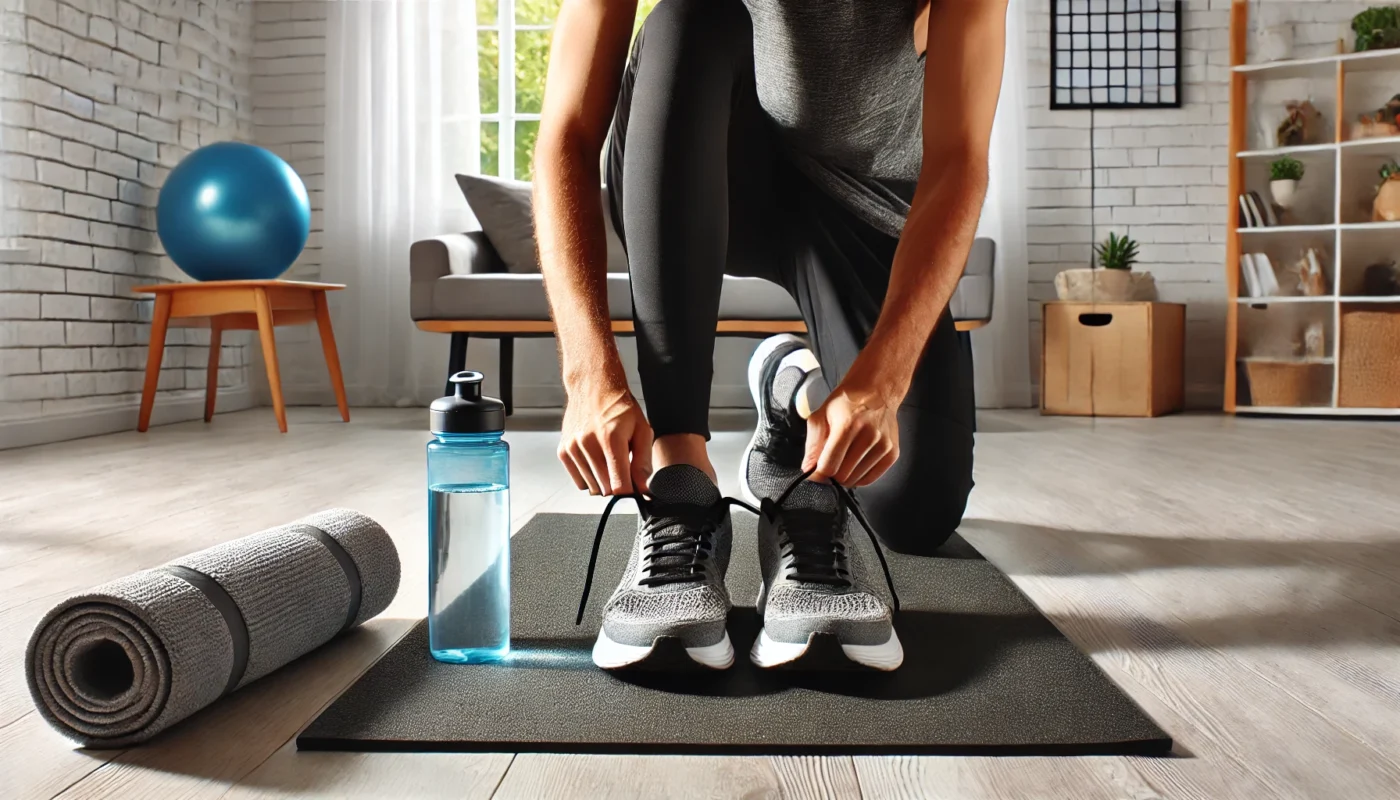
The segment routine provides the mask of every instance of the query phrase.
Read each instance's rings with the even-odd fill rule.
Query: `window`
[[[562,0],[477,0],[477,23],[481,133],[481,174],[531,180],[532,160],[542,106],[552,27]],[[639,0],[635,32],[657,0]],[[501,64],[512,64],[514,69],[501,70]]]

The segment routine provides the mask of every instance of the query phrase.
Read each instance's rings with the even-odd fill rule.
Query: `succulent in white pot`
[[[1139,252],[1139,244],[1129,237],[1110,233],[1109,238],[1094,247],[1100,269],[1076,269],[1063,271],[1056,276],[1055,285],[1059,300],[1074,302],[1126,302],[1153,301],[1157,299],[1155,280],[1151,273],[1133,271]]]
[[[1297,192],[1298,185],[1305,173],[1305,168],[1302,162],[1291,157],[1283,157],[1271,163],[1270,168],[1271,181],[1270,186],[1272,196],[1276,205],[1286,210],[1293,207]]]

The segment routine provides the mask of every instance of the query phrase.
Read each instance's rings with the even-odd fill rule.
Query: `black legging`
[[[612,217],[629,255],[641,379],[649,417],[656,434],[693,433],[707,436],[714,339],[723,274],[762,277],[784,286],[798,302],[827,383],[834,387],[848,370],[874,326],[887,288],[897,240],[871,227],[813,185],[785,161],[755,94],[752,25],[740,0],[665,0],[654,8],[637,41],[624,77],[606,166],[613,199]],[[859,491],[860,499],[885,543],[897,551],[927,554],[938,548],[959,525],[972,484],[971,371],[946,311],[925,349],[910,391],[899,412],[901,458],[878,482]]]

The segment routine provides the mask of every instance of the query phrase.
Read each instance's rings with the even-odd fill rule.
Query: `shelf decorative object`
[[[1279,125],[1277,131],[1277,145],[1281,148],[1302,146],[1321,143],[1324,127],[1324,117],[1309,100],[1289,102],[1286,107],[1287,115]]]
[[[1364,274],[1362,292],[1364,296],[1375,297],[1400,297],[1400,268],[1395,261],[1391,261],[1373,264],[1366,267]]]
[[[1381,183],[1377,189],[1373,204],[1372,222],[1394,222],[1400,219],[1400,165],[1393,160],[1386,163],[1380,170]]]
[[[1267,56],[1250,36],[1268,26],[1269,1],[1231,0],[1229,154],[1226,259],[1229,300],[1226,310],[1225,411],[1233,413],[1326,416],[1400,417],[1400,269],[1393,263],[1400,259],[1400,162],[1387,163],[1376,182],[1377,157],[1399,156],[1400,114],[1400,5],[1375,9],[1357,18],[1355,52],[1340,41],[1336,54],[1309,54],[1287,60],[1247,62],[1250,48]],[[1305,220],[1280,210],[1277,226],[1268,223],[1266,183],[1293,178],[1280,163],[1285,156],[1305,162],[1308,184],[1291,193]],[[1293,89],[1299,80],[1307,82],[1306,97],[1288,105],[1286,117],[1279,125],[1279,106],[1265,99]],[[1279,186],[1273,193],[1278,206],[1290,204],[1288,187]],[[1264,286],[1271,274],[1277,277],[1278,287]],[[1338,122],[1324,122],[1319,107]],[[1260,25],[1249,27],[1257,12]]]
[[[1400,121],[1397,121],[1397,114],[1400,114],[1400,95],[1396,95],[1381,108],[1373,112],[1360,115],[1352,130],[1352,139],[1357,140],[1361,139],[1400,136]]]
[[[1357,52],[1395,48],[1400,47],[1400,7],[1392,6],[1380,6],[1367,9],[1353,18],[1352,28],[1356,35],[1355,48]]]
[[[1292,157],[1284,157],[1274,161],[1270,166],[1271,178],[1270,188],[1275,204],[1285,210],[1292,208],[1299,183],[1305,175],[1305,168],[1302,162]]]

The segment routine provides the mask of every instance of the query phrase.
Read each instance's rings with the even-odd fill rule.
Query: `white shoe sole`
[[[763,365],[776,350],[791,343],[799,345],[801,349],[785,356],[777,372],[789,366],[797,366],[807,372],[820,369],[820,365],[815,356],[802,339],[792,334],[781,334],[764,340],[755,351],[747,366],[747,380],[755,410],[759,415],[758,425],[762,425],[763,403],[761,382]],[[748,486],[747,467],[757,436],[757,429],[740,458],[738,483],[745,500],[758,506],[760,501]]]
[[[640,646],[620,644],[610,639],[604,631],[600,631],[592,651],[592,659],[596,666],[606,670],[623,668],[639,663],[651,655],[656,645]],[[714,645],[684,648],[688,656],[698,664],[711,669],[721,670],[729,668],[734,663],[734,651],[727,631],[722,639]]]
[[[841,644],[841,649],[849,661],[880,671],[893,671],[901,665],[903,660],[903,649],[896,633],[892,629],[890,639],[879,645],[857,645]],[[812,639],[805,643],[794,643],[776,642],[769,637],[765,630],[761,631],[750,652],[750,659],[757,666],[764,668],[777,667],[794,661],[805,655]]]

